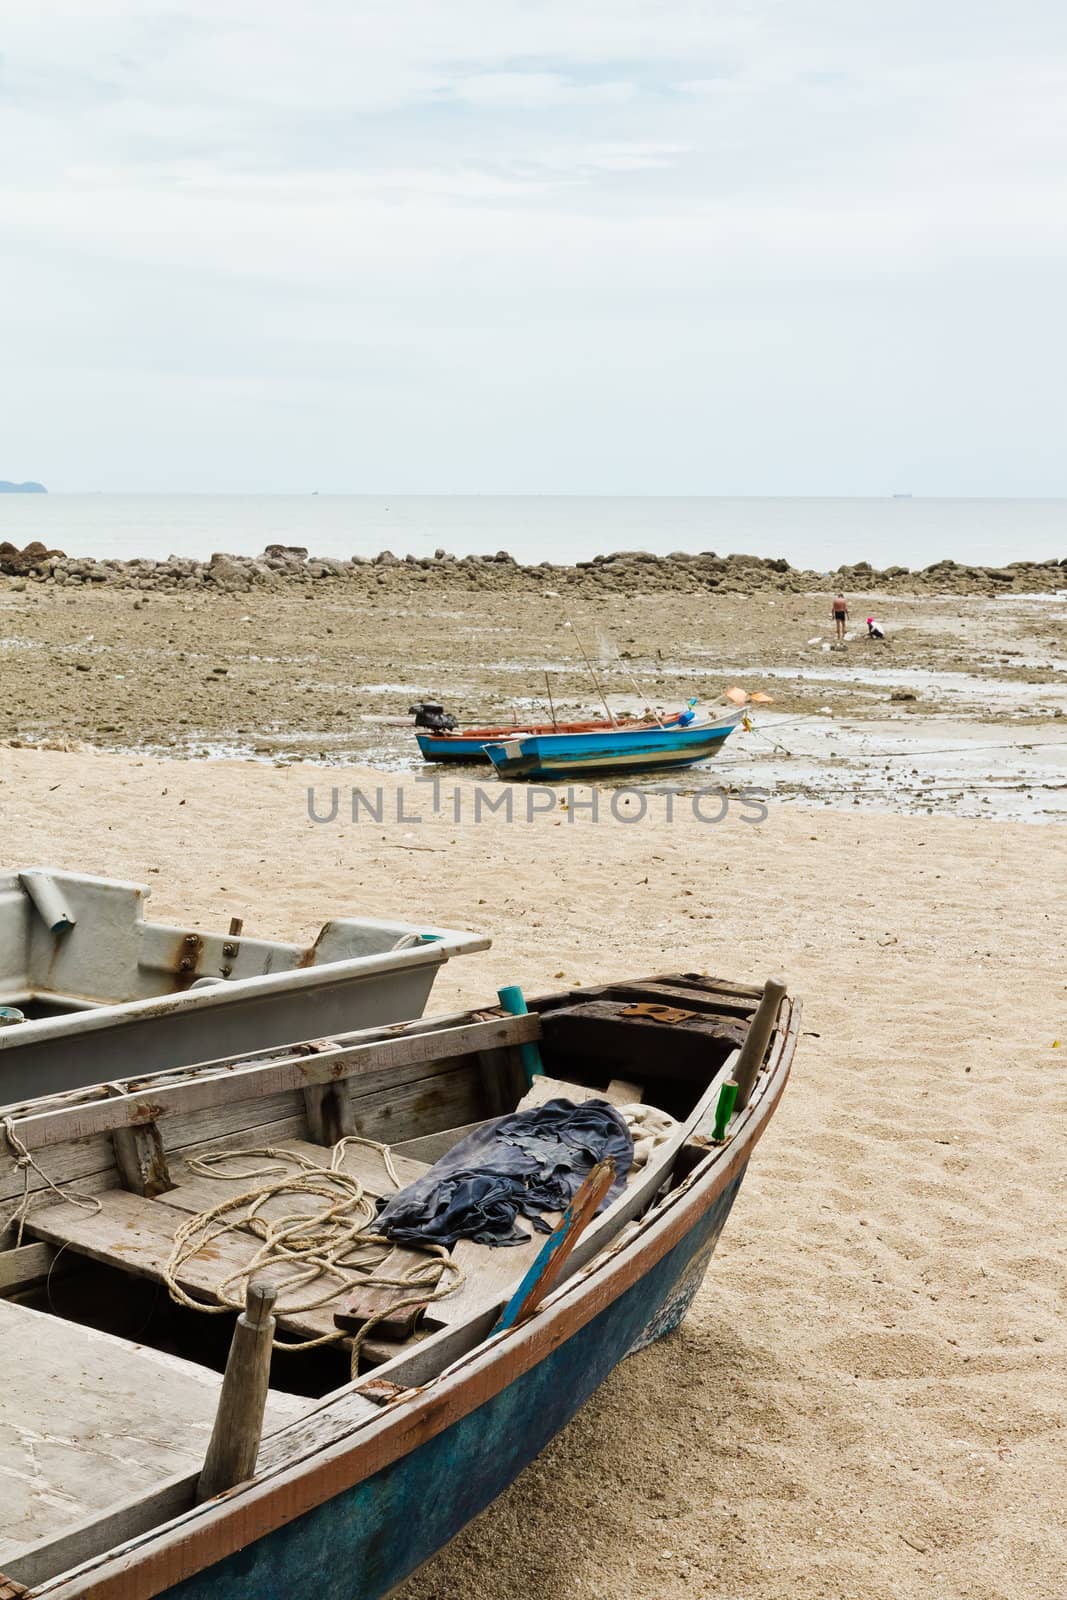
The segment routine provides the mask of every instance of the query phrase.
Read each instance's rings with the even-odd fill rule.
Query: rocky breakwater
[[[237,593],[292,585],[343,584],[364,592],[393,591],[410,594],[425,586],[484,590],[586,592],[713,592],[744,595],[760,592],[821,592],[838,588],[848,593],[995,595],[1017,593],[1052,593],[1067,589],[1067,560],[1043,562],[1018,561],[1001,568],[971,566],[944,559],[918,571],[896,565],[880,571],[865,561],[824,572],[793,568],[786,560],[740,554],[619,552],[564,566],[545,562],[523,566],[505,551],[459,558],[439,548],[432,557],[398,556],[387,550],[374,557],[314,557],[303,547],[271,544],[256,558],[217,552],[207,562],[171,554],[165,559],[102,560],[69,556],[35,542],[22,549],[0,542],[0,573],[18,582],[63,587],[103,585],[144,590]]]

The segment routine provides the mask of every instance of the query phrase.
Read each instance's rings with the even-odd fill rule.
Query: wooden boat
[[[517,724],[484,727],[458,728],[437,703],[410,707],[416,718],[416,739],[424,759],[433,762],[484,762],[490,759],[486,750],[489,744],[530,736],[595,734],[608,731],[629,732],[646,728],[680,726],[692,718],[691,706],[663,716],[661,721],[648,717],[621,714],[614,725],[607,717],[581,721]]]
[[[0,1595],[47,1600],[251,1600],[310,1591],[319,1600],[379,1600],[492,1500],[571,1417],[623,1357],[671,1330],[688,1309],[790,1070],[800,1009],[779,984],[754,987],[689,975],[611,985],[539,999],[520,1017],[493,1008],[329,1039],[312,1046],[34,1101],[11,1112],[0,1136],[0,1207],[16,1212],[0,1251]],[[392,1192],[379,1149],[336,1142],[347,1131],[389,1141],[399,1183],[410,1182],[480,1120],[555,1094],[625,1101],[627,1120],[658,1117],[660,1138],[614,1200],[596,1212],[608,1168],[595,1167],[553,1233],[504,1250],[460,1240],[445,1265],[421,1251],[394,1249],[386,1265],[408,1297],[371,1311],[351,1282],[269,1301],[293,1264],[247,1231],[213,1230],[221,1193],[236,1219],[282,1179],[261,1172],[291,1163],[310,1186],[362,1182],[370,1195]],[[465,1279],[417,1320],[404,1274],[430,1263]],[[264,1230],[274,1203],[297,1225],[325,1229],[322,1195],[294,1190],[259,1205]],[[298,1353],[271,1347],[271,1339],[327,1341]],[[352,1339],[363,1339],[352,1377]]]
[[[451,957],[488,948],[486,936],[404,922],[361,918],[331,919],[309,945],[249,937],[235,918],[226,934],[144,920],[149,889],[137,884],[48,869],[0,870],[0,1013],[0,1084],[0,1104],[120,1077],[183,1066],[222,1052],[238,1053],[290,1041],[312,1031],[344,1031],[421,1016],[438,970]]]
[[[741,709],[691,721],[686,725],[646,724],[640,728],[608,729],[574,734],[552,733],[515,737],[485,746],[487,754],[501,779],[579,779],[591,775],[679,769],[713,757],[746,714]]]

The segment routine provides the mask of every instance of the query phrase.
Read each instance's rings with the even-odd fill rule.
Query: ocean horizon
[[[943,559],[998,567],[1012,561],[1062,559],[1067,553],[1067,499],[942,499],[901,495],[881,498],[749,497],[452,496],[183,494],[140,495],[85,493],[0,496],[0,538],[21,546],[34,539],[72,555],[103,559],[164,558],[172,554],[205,560],[215,551],[254,556],[274,542],[308,547],[312,554],[331,557],[372,556],[387,548],[397,555],[429,556],[438,548],[458,556],[507,550],[517,561],[569,563],[620,550],[738,553],[787,559],[793,567],[826,570],[854,562],[921,568]]]

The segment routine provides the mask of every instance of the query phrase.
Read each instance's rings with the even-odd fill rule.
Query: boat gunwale
[[[354,1422],[351,1431],[329,1445],[307,1449],[221,1496],[196,1507],[28,1590],[27,1600],[77,1600],[91,1593],[93,1600],[150,1600],[373,1476],[475,1411],[540,1362],[617,1300],[689,1233],[747,1163],[779,1102],[791,1069],[801,1014],[800,1002],[787,996],[755,1089],[727,1143],[712,1148],[683,1182],[648,1212],[631,1235],[609,1244],[552,1293],[528,1321],[488,1337],[430,1381],[383,1407],[381,1417]],[[307,1416],[327,1412],[368,1380],[364,1375]],[[307,1427],[307,1417],[292,1427]],[[285,1429],[271,1438],[284,1439]]]
[[[129,1001],[95,1002],[91,1007],[51,1017],[30,1019],[12,1028],[0,1030],[0,1062],[4,1050],[30,1049],[37,1041],[85,1034],[167,1016],[186,1010],[205,1011],[277,993],[292,994],[307,989],[325,989],[384,972],[400,972],[427,965],[442,965],[455,955],[475,953],[490,948],[491,936],[460,930],[411,927],[409,932],[419,934],[422,942],[408,947],[236,979],[223,979],[211,985]],[[398,937],[403,937],[402,925],[397,923]],[[353,919],[366,923],[376,919]]]

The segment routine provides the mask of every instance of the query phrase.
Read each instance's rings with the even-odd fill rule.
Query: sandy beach
[[[1067,1541],[1060,1509],[1067,1472],[1067,1355],[1062,1304],[1067,1024],[1062,898],[1067,852],[1061,829],[936,815],[901,816],[771,805],[766,823],[700,824],[683,806],[669,826],[547,814],[528,821],[431,815],[427,790],[406,784],[408,815],[423,801],[421,823],[395,821],[395,778],[363,770],[5,747],[0,772],[6,857],[132,878],[152,886],[152,911],[214,924],[240,914],[250,932],[307,936],[329,913],[402,913],[492,933],[493,950],[443,973],[432,1003],[480,1002],[509,980],[534,992],[567,983],[685,968],[751,979],[782,971],[806,1007],[795,1073],[690,1317],[675,1335],[630,1359],[515,1486],[401,1591],[405,1600],[539,1600],[550,1595],[826,1600],[1058,1600],[1067,1589]],[[386,789],[382,824],[346,821],[350,785]],[[336,822],[309,820],[308,789],[325,815],[333,783],[342,786]]]
[[[577,640],[586,648],[611,705],[623,710],[650,702],[674,709],[692,694],[712,703],[731,683],[770,695],[751,735],[739,733],[715,767],[716,780],[767,787],[781,801],[1009,817],[1067,818],[1067,599],[1055,594],[848,593],[853,613],[845,650],[831,649],[830,593],[752,588],[750,593],[641,587],[600,592],[584,570],[572,569],[566,595],[524,569],[490,569],[495,587],[487,592],[468,577],[400,565],[379,569],[384,582],[347,582],[286,580],[272,589],[186,593],[92,584],[71,588],[0,578],[0,740],[206,757],[238,756],[265,763],[309,759],[336,768],[360,763],[408,773],[420,766],[407,709],[415,699],[438,698],[461,720],[508,722],[519,716],[549,717],[547,671],[559,715],[604,714]],[[864,618],[872,612],[885,626],[891,643],[868,642]]]

